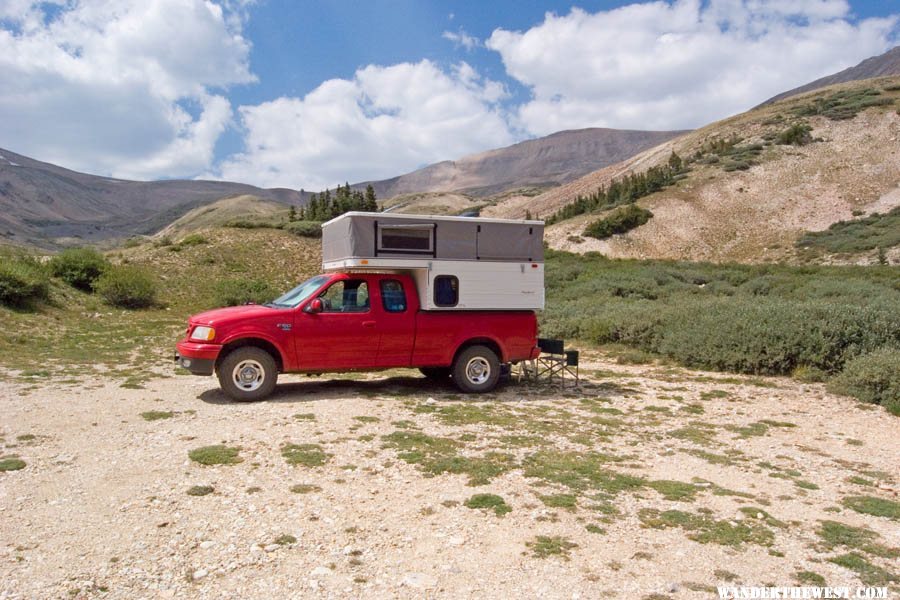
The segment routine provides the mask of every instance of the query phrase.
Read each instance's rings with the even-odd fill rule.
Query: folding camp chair
[[[577,388],[579,381],[579,352],[575,350],[565,350],[564,340],[539,338],[538,343],[541,353],[537,360],[537,379],[545,378],[552,382],[555,378],[559,379],[561,388],[566,386],[566,374],[574,378],[574,384]]]

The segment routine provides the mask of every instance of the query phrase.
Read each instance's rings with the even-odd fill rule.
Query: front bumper
[[[198,375],[211,375],[214,373],[216,360],[222,347],[221,345],[190,342],[185,340],[180,342],[176,346],[175,361],[177,365],[188,370],[193,374]]]

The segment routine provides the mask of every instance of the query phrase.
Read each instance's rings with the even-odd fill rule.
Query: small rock
[[[426,398],[425,405],[429,405],[429,406],[437,404],[437,401],[432,397]]]
[[[318,577],[329,576],[333,572],[328,568],[323,566],[319,566],[312,571],[312,575]]]
[[[210,541],[204,541],[200,543],[199,547],[202,549],[208,549],[214,546],[216,542]]]
[[[667,587],[669,593],[677,593],[681,587],[677,584],[679,583],[670,583]]]
[[[464,537],[452,537],[447,540],[448,544],[452,546],[459,546],[463,545],[466,541]]]
[[[418,589],[424,589],[436,587],[437,581],[434,577],[421,573],[408,573],[401,582],[401,585]]]
[[[281,547],[277,544],[274,543],[267,545],[264,548],[265,552],[272,552],[279,549]]]
[[[207,576],[209,572],[205,569],[199,569],[193,572],[192,578],[195,580],[198,580],[203,578]]]
[[[763,513],[759,512],[756,513],[756,518],[759,519],[763,519],[764,517]]]

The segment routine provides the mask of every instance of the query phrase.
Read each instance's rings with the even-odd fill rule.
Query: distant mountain
[[[683,131],[638,131],[591,128],[559,132],[544,137],[515,144],[511,146],[468,156],[454,161],[445,161],[430,165],[410,173],[389,179],[358,184],[363,187],[371,182],[380,199],[389,199],[400,195],[430,192],[454,192],[473,197],[486,197],[509,190],[525,187],[552,187],[566,183],[602,167],[619,162],[684,133]]]
[[[216,181],[171,180],[148,182],[129,181],[80,173],[29,158],[0,148],[0,241],[29,244],[51,249],[74,244],[94,243],[141,234],[155,233],[191,211],[228,197],[245,197],[224,211],[218,206],[216,217],[248,206],[247,197],[300,206],[308,200],[308,194],[288,189],[264,189],[244,184]],[[414,195],[399,202],[405,212],[440,211],[443,205],[452,213],[454,207],[478,206],[478,199],[503,191],[528,187],[542,189],[566,183],[604,166],[621,161],[678,135],[683,132],[652,132],[603,129],[585,129],[564,132],[451,161],[444,161],[392,179],[371,182],[379,198],[386,201],[402,195]],[[351,186],[364,189],[369,181]],[[385,204],[398,208],[398,201]]]
[[[232,182],[173,180],[146,182],[130,181],[84,174],[32,159],[0,148],[0,239],[50,248],[76,243],[90,243],[157,231],[193,208],[230,196],[248,195],[285,204],[302,204],[301,192],[287,189],[264,189]]]
[[[857,65],[836,73],[819,79],[794,89],[779,94],[761,104],[763,106],[789,97],[835,84],[886,76],[900,75],[900,45],[881,55],[866,59]]]

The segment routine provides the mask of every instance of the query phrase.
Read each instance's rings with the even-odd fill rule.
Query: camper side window
[[[378,225],[378,251],[418,254],[429,254],[433,252],[434,246],[433,241],[434,228],[430,225]]]
[[[441,307],[452,307],[457,305],[459,292],[459,282],[457,277],[449,275],[440,275],[435,277],[434,282],[434,305]]]
[[[396,313],[405,311],[407,307],[406,296],[402,284],[396,280],[382,280],[380,285],[383,307],[386,312]]]

